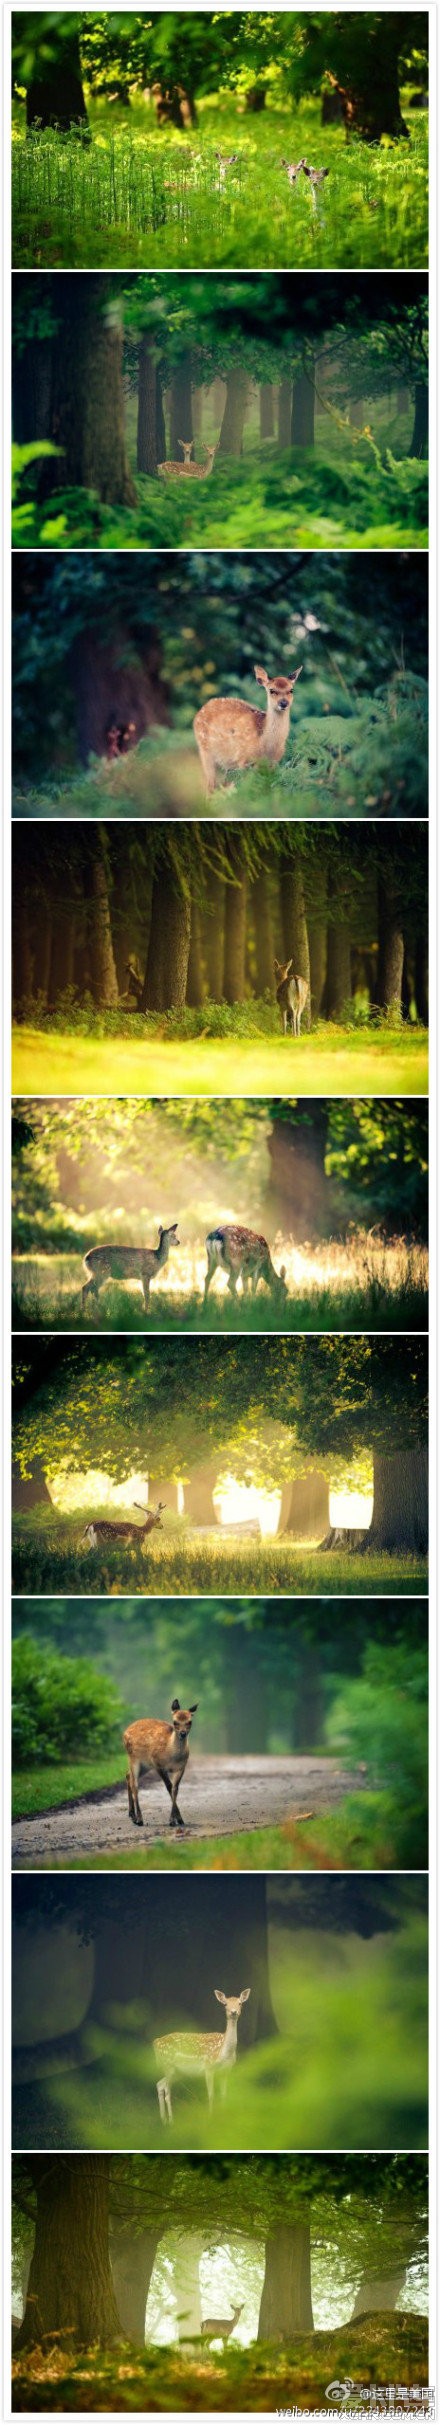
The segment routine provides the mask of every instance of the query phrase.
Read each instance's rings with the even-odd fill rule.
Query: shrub
[[[121,1721],[122,1706],[112,1682],[98,1673],[87,1659],[65,1657],[57,1651],[43,1647],[26,1633],[12,1647],[12,1747],[14,1764],[19,1767],[41,1761],[56,1762],[62,1757],[70,1757],[111,1744]]]

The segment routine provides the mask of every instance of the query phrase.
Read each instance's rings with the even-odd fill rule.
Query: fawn
[[[163,2072],[156,2082],[161,2120],[165,2123],[172,2120],[171,2087],[176,2077],[204,2077],[210,2106],[214,2097],[214,2077],[219,2072],[222,2089],[226,2088],[228,2073],[236,2062],[238,2023],[243,2005],[249,1998],[251,1991],[248,1987],[238,1998],[228,1998],[223,1991],[214,1990],[215,1997],[225,2008],[226,2022],[224,2032],[177,2031],[154,2040],[154,2050],[157,2061]]]
[[[266,690],[266,709],[253,708],[244,698],[214,697],[197,711],[193,725],[208,797],[217,789],[217,774],[228,769],[245,770],[263,760],[275,766],[283,757],[287,742],[294,687],[302,671],[301,666],[292,677],[279,676],[271,679],[262,667],[254,666],[254,675]]]
[[[189,1758],[189,1736],[194,1715],[199,1705],[192,1705],[186,1710],[181,1709],[178,1698],[171,1703],[172,1723],[149,1719],[133,1721],[124,1732],[123,1741],[129,1760],[127,1776],[129,1818],[135,1826],[143,1826],[143,1819],[139,1801],[138,1784],[142,1770],[156,1773],[163,1783],[171,1799],[170,1827],[184,1828],[184,1822],[178,1806],[177,1794]]]
[[[250,1292],[254,1283],[256,1292],[260,1278],[264,1280],[269,1288],[275,1288],[286,1294],[285,1266],[278,1275],[272,1262],[268,1243],[264,1237],[247,1228],[227,1223],[209,1234],[205,1240],[208,1264],[204,1287],[205,1300],[216,1269],[226,1270],[228,1277],[228,1288],[236,1296],[238,1280],[241,1276],[244,1292],[247,1283]]]
[[[216,149],[215,156],[218,164],[219,178],[220,185],[224,184],[229,169],[238,163],[239,156],[235,151],[228,155],[223,155]]]
[[[179,1246],[177,1232],[178,1224],[174,1223],[166,1228],[159,1226],[159,1244],[155,1249],[147,1247],[141,1248],[108,1245],[87,1250],[83,1259],[83,1266],[87,1273],[87,1282],[82,1286],[81,1299],[83,1307],[91,1293],[97,1296],[103,1283],[111,1278],[121,1281],[135,1279],[142,1288],[144,1304],[148,1310],[150,1285],[160,1269],[166,1264],[171,1246]]]
[[[243,2311],[244,2301],[234,2310],[231,2318],[211,2317],[202,2320],[200,2339],[212,2340],[221,2338],[224,2342],[228,2341]]]
[[[179,440],[179,444],[186,448],[184,464],[173,461],[167,461],[158,465],[158,472],[164,476],[176,476],[204,478],[212,471],[214,459],[217,449],[216,445],[205,448],[206,460],[203,464],[193,462],[189,460],[190,447],[187,443]]]
[[[284,965],[275,960],[274,964],[275,976],[278,981],[276,987],[276,998],[279,1005],[284,1035],[289,1028],[294,1035],[300,1036],[301,1017],[306,1004],[310,986],[306,979],[293,973],[293,962],[290,958]]]
[[[80,1547],[86,1542],[93,1548],[122,1541],[130,1544],[147,1537],[155,1527],[162,1529],[161,1517],[165,1509],[165,1503],[159,1503],[156,1511],[150,1513],[138,1503],[132,1503],[144,1515],[144,1523],[139,1527],[129,1520],[100,1520],[92,1519],[87,1526],[81,1540]]]
[[[187,442],[178,439],[179,445],[182,449],[184,459],[183,463],[172,460],[168,460],[163,462],[158,465],[158,471],[162,476],[166,477],[170,475],[181,475],[188,469],[193,448],[194,440]]]

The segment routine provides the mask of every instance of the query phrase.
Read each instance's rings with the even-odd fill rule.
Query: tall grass
[[[225,1005],[205,1004],[202,1011],[162,1017],[151,1013],[145,1020],[132,1016],[71,1009],[39,1018],[35,1010],[13,1032],[13,1092],[19,1095],[144,1094],[147,1081],[151,1095],[253,1095],[290,1097],[293,1090],[303,1096],[344,1095],[425,1095],[428,1083],[428,1046],[426,1030],[405,1024],[346,1028],[323,1022],[295,1042],[275,1027],[274,1006],[251,1002],[229,1011]]]
[[[388,1240],[358,1229],[344,1242],[334,1241],[300,1247],[280,1239],[276,1244],[276,1264],[285,1269],[287,1294],[261,1286],[252,1298],[240,1292],[233,1298],[221,1276],[204,1302],[206,1251],[201,1240],[176,1249],[171,1265],[152,1289],[147,1312],[140,1288],[111,1282],[83,1308],[81,1295],[84,1273],[80,1254],[48,1252],[13,1257],[13,1329],[88,1330],[108,1332],[186,1331],[211,1333],[312,1331],[365,1328],[418,1329],[427,1327],[428,1250],[401,1237]],[[84,1249],[100,1231],[99,1214],[84,1240]]]
[[[407,1553],[333,1551],[320,1552],[317,1544],[299,1543],[290,1537],[269,1539],[223,1538],[220,1526],[201,1539],[183,1520],[165,1520],[163,1533],[138,1544],[105,1544],[93,1551],[79,1545],[88,1520],[110,1511],[83,1506],[74,1517],[43,1510],[15,1519],[13,1550],[13,1588],[19,1593],[142,1593],[151,1591],[157,1596],[222,1592],[268,1596],[279,1594],[404,1594],[426,1589],[426,1564],[423,1558]]]
[[[14,547],[181,548],[367,549],[425,547],[428,540],[428,472],[426,462],[395,454],[385,442],[383,457],[367,437],[354,446],[347,425],[336,451],[330,440],[324,449],[294,449],[285,454],[270,446],[252,446],[240,460],[218,456],[209,478],[193,482],[182,478],[168,483],[139,474],[135,508],[101,504],[97,496],[84,489],[56,490],[48,503],[39,503],[35,493],[35,465],[28,460],[34,449],[14,450],[14,477],[18,495],[13,507],[12,534]]]

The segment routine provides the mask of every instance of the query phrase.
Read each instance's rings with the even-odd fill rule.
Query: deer
[[[289,162],[283,157],[280,164],[286,171],[288,178],[289,184],[293,187],[299,175],[305,168],[306,164],[303,157],[298,163]]]
[[[289,1030],[299,1038],[302,1014],[306,1004],[309,992],[309,981],[299,975],[293,973],[293,962],[291,958],[284,965],[275,959],[274,966],[276,981],[276,998],[279,1005],[284,1035]]]
[[[227,1997],[223,1991],[214,1989],[215,1998],[225,2007],[225,2032],[177,2031],[154,2040],[154,2052],[160,2075],[157,2080],[157,2091],[161,2121],[165,2124],[172,2121],[171,2088],[176,2077],[204,2077],[210,2108],[213,2103],[215,2077],[219,2075],[222,2092],[226,2091],[228,2075],[236,2061],[238,2024],[242,2008],[249,1998],[251,1990],[247,1988],[237,1997]]]
[[[158,465],[158,472],[165,477],[176,474],[180,476],[188,469],[194,443],[194,440],[186,442],[178,439],[178,443],[182,450],[184,459],[183,463],[172,460],[168,460],[163,462]]]
[[[238,163],[239,159],[239,155],[234,151],[229,155],[223,155],[220,151],[216,150],[215,155],[218,165],[220,186],[224,184],[228,170]]]
[[[196,463],[189,460],[190,448],[189,443],[178,440],[179,444],[186,448],[184,464],[171,460],[167,461],[158,465],[158,472],[165,477],[173,476],[205,478],[212,471],[214,459],[217,449],[217,443],[212,447],[205,446],[206,458],[204,463]]]
[[[244,2301],[239,2306],[235,2308],[231,2318],[211,2317],[202,2320],[200,2338],[209,2341],[220,2338],[225,2342],[229,2340],[243,2311]]]
[[[213,697],[196,712],[193,727],[208,798],[218,787],[217,775],[231,768],[241,772],[263,761],[275,766],[283,758],[287,742],[294,689],[302,671],[302,665],[291,677],[279,676],[271,678],[262,667],[255,665],[254,670],[255,679],[264,687],[266,694],[266,710],[253,707],[241,697]]]
[[[248,1228],[226,1223],[207,1235],[205,1240],[208,1263],[204,1286],[204,1299],[206,1300],[212,1280],[217,1269],[225,1270],[228,1275],[228,1288],[235,1297],[240,1276],[244,1292],[247,1284],[250,1293],[254,1282],[255,1293],[261,1278],[270,1289],[276,1288],[283,1295],[287,1294],[284,1265],[278,1274],[272,1262],[268,1243],[264,1237]]]
[[[81,1302],[84,1307],[90,1295],[98,1296],[101,1285],[112,1278],[121,1281],[136,1280],[142,1289],[145,1307],[148,1311],[150,1284],[167,1262],[171,1246],[177,1247],[180,1242],[177,1235],[178,1222],[165,1228],[159,1225],[159,1242],[157,1247],[128,1247],[109,1244],[88,1249],[83,1258],[83,1267],[87,1274],[87,1280],[81,1291]]]
[[[204,440],[206,459],[204,463],[190,461],[185,463],[184,469],[187,476],[199,478],[205,478],[212,472],[215,456],[217,451],[218,441],[212,446],[208,446]]]
[[[181,1708],[177,1698],[171,1702],[172,1723],[148,1718],[132,1722],[123,1733],[123,1742],[129,1761],[129,1768],[126,1776],[129,1818],[136,1827],[143,1827],[143,1821],[138,1792],[138,1783],[142,1771],[155,1773],[162,1781],[171,1799],[170,1827],[184,1828],[184,1822],[179,1809],[177,1795],[189,1757],[189,1735],[198,1704],[191,1705],[186,1710]]]
[[[129,1520],[92,1519],[86,1527],[84,1533],[81,1537],[80,1547],[87,1543],[92,1549],[105,1544],[111,1545],[117,1542],[131,1543],[148,1537],[154,1528],[164,1529],[161,1520],[166,1503],[158,1503],[157,1510],[150,1512],[134,1501],[133,1506],[144,1515],[144,1523],[139,1527]]]

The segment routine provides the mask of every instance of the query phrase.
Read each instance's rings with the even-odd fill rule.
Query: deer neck
[[[238,2015],[231,2015],[227,2017],[225,2030],[218,2061],[219,2065],[228,2064],[235,2060],[237,2049],[237,2037]]]
[[[269,697],[267,702],[265,719],[261,739],[261,754],[270,762],[274,763],[278,762],[284,753],[289,728],[290,712],[290,706],[288,701],[281,711],[274,706]]]
[[[155,1251],[155,1255],[156,1267],[159,1267],[167,1261],[168,1257],[168,1241],[164,1238],[162,1238],[158,1247]]]

